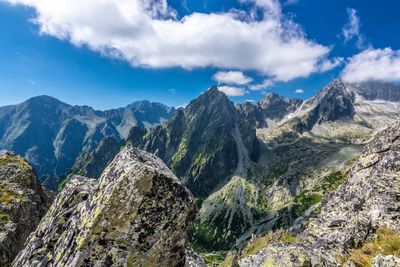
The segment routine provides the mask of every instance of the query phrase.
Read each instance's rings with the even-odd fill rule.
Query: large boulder
[[[23,247],[24,243],[31,232],[34,231],[51,202],[51,194],[44,190],[37,179],[31,165],[25,159],[10,152],[2,151],[0,154],[0,266],[9,266],[16,255]]]
[[[13,264],[17,266],[181,266],[185,265],[186,229],[187,223],[194,217],[195,207],[191,193],[182,185],[180,181],[165,165],[160,159],[153,155],[128,146],[120,152],[105,170],[97,182],[83,177],[73,177],[66,187],[58,196],[53,205],[29,240],[25,249],[19,253]]]

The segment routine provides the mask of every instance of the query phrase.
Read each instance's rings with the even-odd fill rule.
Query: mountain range
[[[24,157],[32,163],[39,177],[49,188],[56,189],[60,179],[69,173],[76,160],[83,151],[95,148],[106,137],[112,137],[117,143],[125,139],[133,125],[139,125],[146,128],[151,128],[170,118],[175,113],[175,109],[159,103],[152,103],[148,101],[135,102],[123,108],[104,111],[97,111],[87,106],[71,106],[49,96],[37,96],[17,105],[0,107],[0,149],[11,150]]]
[[[390,125],[396,125],[400,117],[400,85],[380,82],[348,83],[335,79],[309,100],[291,99],[272,93],[267,94],[260,102],[235,104],[214,85],[182,109],[169,108],[159,103],[139,102],[122,109],[99,112],[87,107],[73,107],[48,97],[33,98],[19,105],[0,108],[0,132],[3,147],[25,156],[33,165],[41,180],[52,188],[70,186],[84,176],[99,179],[104,182],[115,171],[112,166],[120,166],[113,159],[118,158],[122,161],[126,160],[127,147],[135,147],[148,152],[161,159],[190,191],[198,208],[197,216],[187,226],[188,241],[190,249],[203,255],[210,264],[216,259],[223,259],[228,251],[240,251],[228,254],[227,259],[241,266],[251,266],[248,262],[264,261],[265,257],[273,257],[277,261],[284,259],[282,249],[266,246],[265,252],[248,248],[266,239],[279,240],[292,240],[292,236],[301,238],[309,247],[286,247],[287,251],[295,254],[302,253],[311,260],[319,256],[327,267],[334,261],[315,247],[320,243],[327,242],[322,235],[326,225],[337,224],[333,209],[327,202],[337,203],[341,201],[356,205],[343,187],[363,191],[357,186],[362,168],[354,168],[365,163],[366,168],[373,166],[368,163],[376,154],[374,146],[384,146],[385,141],[372,139],[376,134]],[[388,129],[384,134],[392,144],[397,140]],[[335,250],[340,257],[348,257],[349,249]],[[322,222],[315,227],[314,233],[309,225],[316,220]],[[29,257],[22,255],[21,262],[25,262]],[[395,167],[387,154],[387,161]],[[363,201],[367,201],[368,196],[362,195]],[[322,214],[328,214],[330,219],[324,218]],[[372,144],[364,148],[371,139]],[[119,177],[117,171],[112,177]],[[357,248],[353,243],[349,248]]]
[[[134,127],[123,144],[117,144],[111,140],[102,143],[85,157],[76,168],[74,173],[98,177],[110,161],[124,144],[130,143],[139,148],[150,152],[160,157],[193,193],[200,209],[197,220],[189,227],[189,239],[195,248],[206,251],[225,250],[240,245],[254,234],[261,234],[277,228],[296,226],[298,231],[314,216],[325,195],[336,189],[347,173],[352,160],[361,152],[363,145],[379,131],[388,125],[398,120],[400,113],[400,87],[392,84],[373,82],[358,84],[349,84],[335,79],[314,97],[305,101],[298,99],[289,99],[273,93],[268,94],[258,103],[233,104],[217,87],[212,87],[175,114],[171,119],[154,128],[146,130],[141,127]],[[319,188],[319,184],[325,184],[324,189]],[[97,171],[88,174],[88,169]],[[105,157],[107,150],[109,158]]]

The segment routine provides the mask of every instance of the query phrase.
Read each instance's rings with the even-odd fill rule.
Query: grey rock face
[[[379,255],[374,258],[372,263],[372,267],[396,267],[400,266],[400,258],[391,255],[387,256]]]
[[[130,147],[125,147],[105,170],[98,182],[82,177],[74,177],[57,197],[49,211],[43,219],[34,234],[30,237],[24,250],[20,252],[12,265],[17,266],[160,266],[181,266],[185,265],[186,225],[194,216],[195,207],[190,193],[159,158],[147,153]]]
[[[274,266],[297,267],[302,266],[306,267],[311,266],[336,266],[335,260],[331,256],[326,254],[322,254],[318,251],[301,245],[291,244],[275,244],[265,248],[261,250],[257,253],[248,257],[241,259],[237,264],[241,267],[269,266]]]
[[[0,155],[0,266],[9,266],[16,255],[22,248],[29,234],[34,231],[40,220],[45,213],[51,201],[52,195],[44,190],[35,175],[31,166],[26,160],[10,152],[1,152]]]
[[[185,253],[185,267],[207,267],[207,265],[204,259],[199,255],[193,251],[189,249],[187,249]]]
[[[373,140],[366,145],[363,152],[350,174],[346,183],[337,190],[323,207],[319,218],[313,222],[303,236],[303,242],[316,245],[324,249],[338,253],[345,254],[351,249],[360,245],[380,227],[388,227],[400,233],[400,178],[399,174],[400,168],[400,122],[377,134]]]

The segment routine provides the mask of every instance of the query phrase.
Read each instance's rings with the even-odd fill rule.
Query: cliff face
[[[195,207],[190,193],[160,159],[150,154],[127,146],[120,152],[105,170],[98,181],[78,176],[72,178],[65,188],[57,197],[49,211],[39,225],[34,234],[30,237],[24,250],[20,252],[12,265],[16,266],[36,265],[45,266],[88,266],[183,266],[185,262],[186,230],[186,225],[194,216]]]
[[[51,201],[51,194],[45,191],[36,177],[31,166],[26,160],[10,152],[0,152],[0,266],[8,266],[16,255],[22,248],[29,234],[34,231],[40,220],[45,213]]]

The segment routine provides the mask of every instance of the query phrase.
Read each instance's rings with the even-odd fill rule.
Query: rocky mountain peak
[[[73,177],[59,195],[33,235],[29,239],[24,250],[20,252],[12,265],[17,266],[123,266],[183,266],[185,262],[186,235],[185,231],[187,224],[194,216],[195,208],[191,193],[182,185],[180,181],[165,165],[160,159],[149,153],[127,146],[120,152],[105,170],[98,181],[82,177]]]

